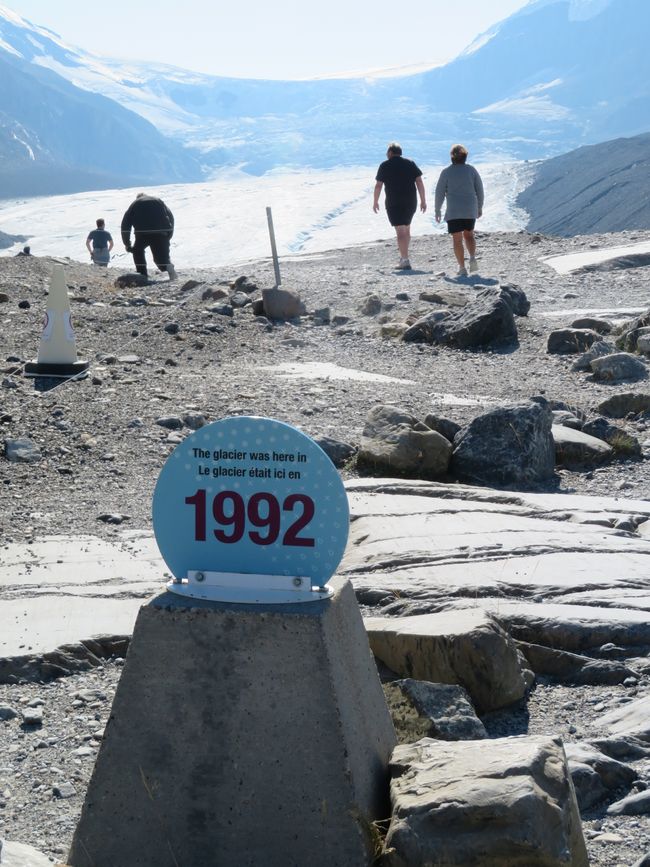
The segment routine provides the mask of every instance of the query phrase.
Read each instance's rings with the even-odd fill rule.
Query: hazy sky
[[[475,36],[526,4],[529,0],[465,0],[461,3],[444,0],[412,0],[404,4],[393,0],[330,0],[317,4],[308,0],[243,0],[225,3],[221,0],[116,0],[104,3],[81,0],[0,0],[1,4],[29,20],[54,30],[67,42],[96,53],[114,57],[159,61],[212,74],[269,78],[295,78],[444,62],[458,54]]]

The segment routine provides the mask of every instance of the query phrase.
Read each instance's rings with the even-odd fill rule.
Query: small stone
[[[23,710],[22,713],[23,724],[26,726],[38,726],[42,725],[43,719],[43,707],[38,707],[34,708],[28,707]]]
[[[28,300],[20,300],[22,301],[18,302],[18,307],[21,309],[28,309],[32,306]]]
[[[61,799],[65,799],[70,798],[76,795],[76,790],[72,783],[68,782],[64,782],[56,786],[53,787],[53,795],[57,798]]]
[[[207,421],[205,415],[198,413],[188,413],[183,416],[183,423],[189,428],[193,430],[197,430],[206,425]]]
[[[164,416],[156,419],[155,424],[170,430],[181,430],[183,427],[183,421],[180,417],[174,416]]]
[[[115,525],[119,525],[126,521],[131,520],[131,516],[119,513],[105,513],[97,516],[97,520],[107,524]]]
[[[179,324],[175,322],[170,322],[172,323],[168,323],[164,326],[164,330],[166,333],[174,335],[179,333],[180,329]]]
[[[10,462],[32,462],[39,461],[42,457],[40,449],[33,441],[25,437],[13,440],[5,440],[5,455]]]
[[[4,705],[0,705],[0,721],[8,721],[13,719],[17,717],[18,713],[14,709],[9,706]]]

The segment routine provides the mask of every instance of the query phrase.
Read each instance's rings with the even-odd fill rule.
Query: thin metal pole
[[[276,288],[281,286],[281,278],[274,231],[271,207],[266,207],[266,210],[270,239],[276,283]]]

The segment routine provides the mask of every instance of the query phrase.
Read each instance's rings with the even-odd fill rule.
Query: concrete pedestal
[[[334,578],[335,595],[327,601],[299,605],[245,606],[198,601],[164,593],[140,609],[124,670],[68,859],[71,867],[330,867],[365,867],[372,862],[372,820],[389,816],[386,766],[396,739],[350,582]]]

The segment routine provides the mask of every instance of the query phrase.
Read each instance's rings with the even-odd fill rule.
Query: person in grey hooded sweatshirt
[[[448,226],[448,232],[452,235],[453,247],[459,268],[458,277],[467,277],[468,273],[465,263],[465,247],[469,256],[469,274],[478,273],[478,265],[476,257],[476,241],[474,233],[475,221],[482,216],[484,200],[484,191],[481,178],[477,170],[467,162],[468,151],[462,144],[456,144],[451,147],[450,155],[452,164],[442,171],[435,189],[435,220],[440,223],[443,202],[446,198],[446,212],[444,218]]]

